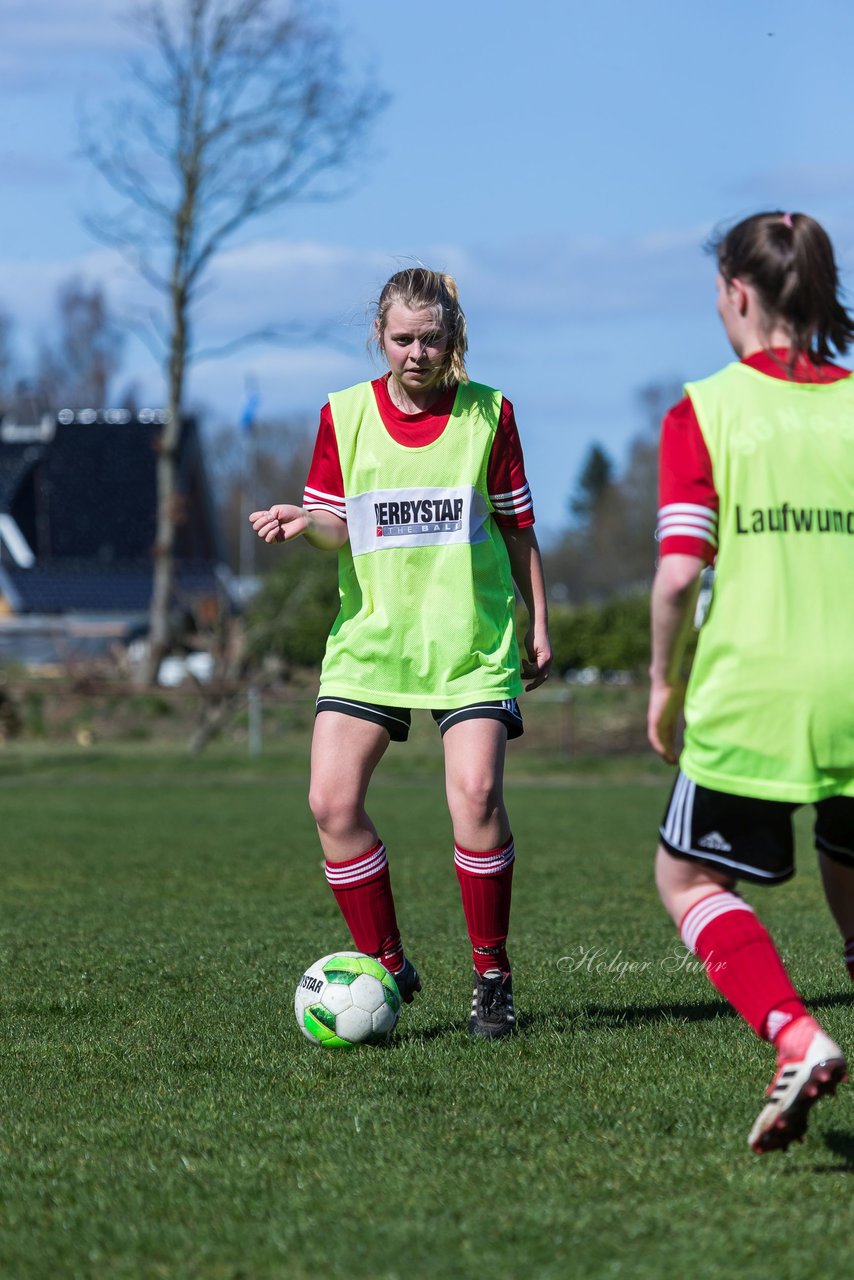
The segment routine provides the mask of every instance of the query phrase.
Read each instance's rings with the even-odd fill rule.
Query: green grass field
[[[845,1266],[854,1158],[854,1090],[818,1107],[805,1145],[759,1160],[745,1142],[772,1071],[772,1054],[734,1018],[685,956],[653,893],[650,856],[670,774],[650,761],[621,758],[600,764],[520,753],[511,760],[508,796],[518,849],[512,951],[522,1033],[511,1042],[472,1043],[464,1032],[470,994],[469,964],[442,795],[438,745],[425,735],[390,759],[375,788],[372,810],[389,849],[402,928],[426,987],[388,1048],[336,1053],[312,1049],[292,1021],[292,989],[306,963],[349,942],[326,887],[306,799],[306,768],[302,742],[252,761],[223,747],[198,760],[154,750],[7,750],[0,762],[2,813],[2,1125],[0,1129],[0,1275],[6,1278],[327,1278],[515,1277],[812,1277]],[[853,996],[821,895],[805,824],[801,823],[801,874],[791,885],[754,895],[807,997],[835,1037],[850,1048]]]

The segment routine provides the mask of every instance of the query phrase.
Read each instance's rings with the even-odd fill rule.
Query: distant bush
[[[648,595],[644,594],[615,598],[600,605],[588,604],[575,607],[553,606],[550,611],[550,629],[556,670],[562,673],[574,669],[594,667],[604,670],[619,670],[642,674],[648,668],[650,657],[650,620]]]
[[[323,657],[327,637],[338,611],[339,601],[336,554],[318,550],[305,544],[282,548],[281,565],[265,576],[262,589],[253,601],[247,615],[251,652],[255,658],[276,657],[291,666],[318,666]]]
[[[275,657],[293,666],[318,666],[322,660],[327,637],[338,610],[337,555],[301,545],[284,549],[280,566],[265,576],[264,585],[247,613],[251,651],[256,658]],[[550,611],[550,629],[557,672],[587,667],[644,674],[649,664],[649,600],[645,594],[615,598],[600,605],[588,604],[572,607],[553,605]]]

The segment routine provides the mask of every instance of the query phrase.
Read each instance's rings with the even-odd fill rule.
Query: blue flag
[[[250,434],[254,425],[257,409],[260,402],[260,398],[257,392],[251,391],[247,396],[240,419],[240,425],[244,434]]]

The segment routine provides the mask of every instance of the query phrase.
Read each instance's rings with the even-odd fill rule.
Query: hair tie
[[[792,214],[787,212],[782,215],[782,221],[783,225],[792,230],[793,225]]]

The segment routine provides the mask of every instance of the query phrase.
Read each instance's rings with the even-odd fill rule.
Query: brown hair
[[[396,303],[412,310],[433,309],[448,338],[448,347],[444,360],[441,383],[445,387],[470,381],[464,364],[468,344],[466,318],[460,306],[456,281],[450,274],[436,272],[419,266],[404,269],[393,275],[384,286],[375,307],[376,337],[381,345],[389,308]]]
[[[756,290],[770,330],[775,322],[782,322],[791,332],[792,358],[803,352],[815,365],[827,360],[836,352],[845,353],[854,338],[854,320],[841,302],[838,273],[832,245],[828,235],[817,221],[803,213],[778,212],[757,213],[713,237],[707,246],[716,256],[721,275],[728,283],[738,278],[750,283]]]

